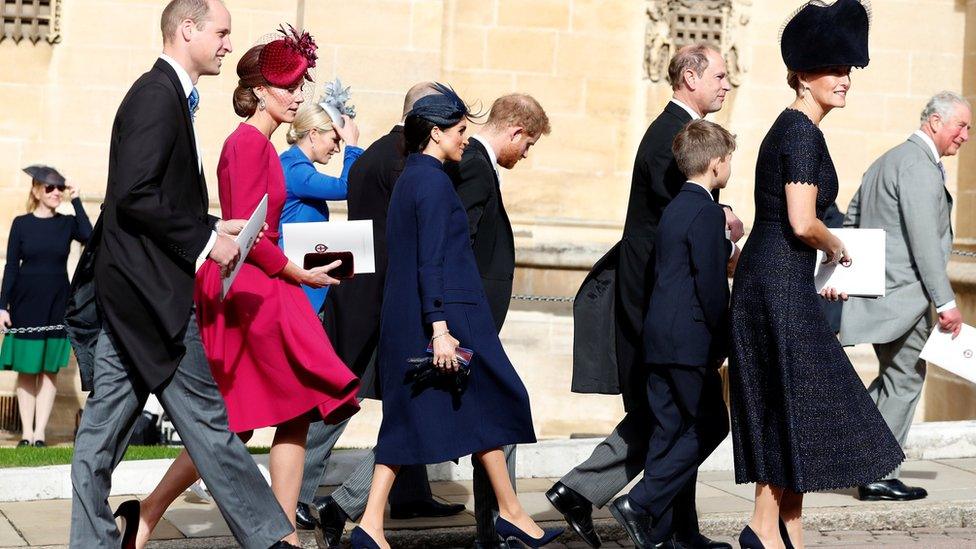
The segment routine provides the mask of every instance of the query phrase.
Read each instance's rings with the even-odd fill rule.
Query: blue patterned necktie
[[[188,100],[189,109],[191,116],[191,121],[195,120],[195,113],[199,104],[199,94],[196,88],[194,87],[189,95]]]
[[[941,161],[937,164],[940,170],[942,176],[942,180],[945,185],[947,178],[947,174],[943,163]]]

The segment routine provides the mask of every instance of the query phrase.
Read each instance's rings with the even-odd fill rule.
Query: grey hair
[[[920,121],[923,125],[933,114],[938,114],[942,119],[947,121],[954,113],[954,109],[956,105],[962,105],[971,108],[968,100],[958,93],[950,91],[941,91],[930,98],[920,116]]]

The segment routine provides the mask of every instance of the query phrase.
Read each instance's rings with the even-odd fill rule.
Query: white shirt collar
[[[709,196],[713,198],[711,193],[713,192],[710,190],[704,185],[695,181],[689,180],[687,182],[698,186],[702,188]]]
[[[691,116],[692,120],[696,120],[702,118],[697,112],[686,104],[677,99],[672,97],[670,101],[680,107],[684,110]]]
[[[934,142],[925,132],[920,129],[913,132],[913,136],[914,135],[918,136],[923,142],[927,144],[931,151],[937,163],[941,162],[941,159]]]
[[[189,97],[194,87],[190,76],[188,73],[176,60],[164,53],[160,54],[159,58],[165,61],[172,66],[178,77],[183,88],[185,96]]]
[[[498,172],[498,167],[496,155],[492,147],[488,141],[484,138],[479,135],[473,135],[472,138],[478,141],[483,145],[487,152],[490,160],[496,172]]]

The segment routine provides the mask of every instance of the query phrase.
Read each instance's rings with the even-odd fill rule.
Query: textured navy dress
[[[792,181],[818,185],[816,212],[821,219],[838,192],[838,178],[821,132],[805,114],[789,108],[780,115],[762,142],[757,160],[755,186],[756,218],[735,272],[731,304],[732,334],[730,361],[732,428],[737,483],[762,482],[803,492],[842,488],[873,482],[889,474],[904,458],[903,452],[875,406],[824,316],[813,276],[817,252],[796,238],[789,223],[785,195],[785,184]]]
[[[453,460],[466,455],[511,444],[536,442],[527,391],[500,344],[470,243],[467,215],[440,161],[428,155],[411,154],[391,196],[387,222],[388,265],[382,304],[378,362],[383,415],[376,448],[376,462],[391,465],[429,464]],[[433,322],[445,320],[453,337],[475,353],[466,389],[460,393],[453,392],[449,383],[427,386],[410,383],[408,358],[425,356]]]

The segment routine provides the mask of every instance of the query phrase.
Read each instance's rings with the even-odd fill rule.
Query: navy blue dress
[[[383,417],[376,448],[376,462],[391,465],[432,464],[511,444],[536,442],[527,391],[500,344],[470,243],[467,215],[440,161],[428,155],[412,154],[407,158],[404,170],[398,179],[390,203],[387,223],[388,263],[382,308],[378,361],[383,408]],[[407,378],[408,358],[424,356],[431,336],[431,323],[444,320],[460,345],[475,351],[467,387],[457,398],[449,389],[434,385],[418,392]]]
[[[784,188],[789,181],[817,185],[816,213],[821,220],[838,193],[838,179],[822,133],[805,114],[789,108],[780,115],[762,142],[757,160],[755,184],[756,219],[736,268],[731,301],[732,340],[730,354],[731,412],[736,481],[740,483],[761,482],[802,492],[850,487],[880,480],[904,459],[903,452],[862,383],[826,319],[813,279],[817,251],[796,238],[789,223]]]

